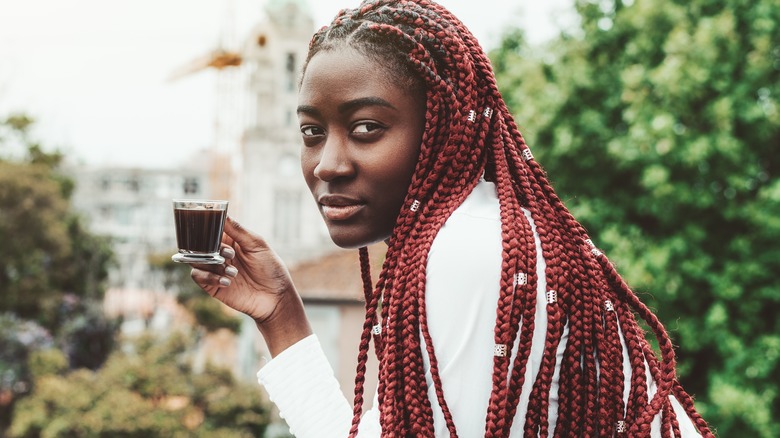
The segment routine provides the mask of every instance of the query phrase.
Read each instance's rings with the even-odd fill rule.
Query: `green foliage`
[[[104,314],[99,304],[82,301],[67,300],[71,303],[64,308],[63,322],[58,331],[58,341],[67,356],[70,368],[82,368],[96,369],[102,365],[115,346],[115,337],[118,327],[117,321],[109,320]]]
[[[29,389],[34,373],[28,366],[28,358],[37,351],[52,348],[53,340],[49,332],[39,325],[31,321],[23,320],[10,313],[0,313],[0,436],[8,424],[13,408],[15,398],[26,393]]]
[[[240,332],[241,320],[234,312],[227,309],[224,305],[205,294],[190,278],[190,269],[172,261],[170,254],[153,254],[148,257],[148,261],[154,275],[159,276],[166,289],[176,291],[177,295],[177,301],[193,314],[198,324],[210,332],[224,328],[236,333]]]
[[[48,169],[41,166],[0,162],[0,239],[3,243],[2,260],[0,270],[0,289],[4,298],[0,303],[0,310],[13,311],[22,316],[34,318],[61,293],[50,287],[52,272],[50,268],[54,260],[66,259],[71,255],[67,226],[61,219],[67,214],[67,203],[62,197],[57,183],[48,177]]]
[[[97,368],[104,362],[114,345],[115,323],[107,320],[100,310],[72,296],[66,296],[63,305],[59,306],[59,313],[66,323],[61,327],[57,336],[53,337],[48,330],[32,321],[19,318],[11,313],[0,313],[0,400],[0,419],[0,435],[8,425],[17,400],[27,395],[37,379],[48,374],[63,374],[66,370],[82,367]],[[59,346],[63,351],[53,348]]]
[[[169,436],[238,437],[262,436],[269,419],[267,407],[261,402],[259,390],[255,386],[236,382],[228,371],[209,367],[201,374],[192,373],[189,354],[193,342],[181,333],[162,342],[148,336],[134,343],[127,353],[115,352],[98,372],[80,369],[64,376],[54,374],[44,375],[35,381],[35,389],[31,395],[19,402],[9,433],[9,437],[52,437],[56,436],[125,437]]]
[[[90,234],[70,206],[69,198],[73,190],[73,181],[57,172],[64,155],[58,152],[48,152],[28,135],[35,120],[23,114],[17,114],[0,121],[0,243],[0,376],[0,436],[6,427],[17,400],[29,391],[36,377],[43,373],[63,371],[62,366],[98,368],[113,346],[115,324],[106,320],[99,306],[112,260],[112,254],[108,239]],[[67,353],[52,349],[55,344]]]
[[[519,32],[507,34],[501,46],[491,54],[502,91],[538,161],[546,168],[559,195],[636,291],[664,321],[678,347],[680,377],[687,390],[697,397],[697,406],[722,436],[780,437],[779,357],[780,267],[780,57],[780,3],[772,0],[693,0],[577,1],[582,26],[543,47],[528,48]]]
[[[10,313],[0,313],[0,377],[3,385],[13,384],[20,378],[27,379],[28,373],[25,365],[30,352],[51,348],[53,344],[53,340],[49,332],[35,322],[21,319]]]
[[[58,313],[63,296],[70,294],[80,297],[101,300],[112,259],[112,253],[107,239],[89,234],[81,220],[70,208],[69,197],[73,188],[73,182],[56,171],[62,157],[61,153],[45,153],[40,145],[30,140],[27,131],[33,123],[32,119],[23,115],[14,115],[0,122],[0,152],[10,149],[16,143],[26,146],[26,156],[14,160],[0,156],[0,240],[2,244],[0,264],[0,311],[12,312],[24,318],[37,320],[47,328],[55,331],[61,322]]]
[[[41,350],[30,353],[28,363],[29,372],[33,380],[37,380],[47,375],[64,375],[68,370],[68,360],[64,353],[57,349],[51,348],[49,349]]]
[[[221,303],[205,295],[191,297],[182,304],[195,316],[197,323],[211,332],[223,328],[227,329],[234,333],[240,332],[241,320],[233,313],[229,313]]]

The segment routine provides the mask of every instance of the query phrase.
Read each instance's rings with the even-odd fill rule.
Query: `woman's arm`
[[[346,437],[351,426],[352,409],[340,389],[331,367],[307,319],[302,301],[292,282],[289,272],[281,260],[260,236],[246,229],[229,217],[224,228],[222,255],[227,259],[226,265],[193,265],[192,278],[207,293],[232,308],[252,317],[265,340],[273,359],[258,372],[258,380],[264,387],[297,438]],[[378,415],[366,413],[359,437],[371,438],[380,436]]]
[[[266,389],[270,398],[279,409],[281,417],[285,419],[290,429],[290,433],[299,438],[343,438],[348,436],[353,416],[351,405],[344,396],[316,336],[312,335],[298,342],[273,359],[258,372],[258,380]],[[374,407],[362,417],[358,436],[362,438],[377,438],[381,436],[378,415]]]

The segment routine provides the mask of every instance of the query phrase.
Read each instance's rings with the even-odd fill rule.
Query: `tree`
[[[501,46],[491,54],[501,88],[539,162],[546,168],[559,195],[591,234],[595,243],[616,263],[619,271],[667,325],[678,348],[680,378],[688,391],[697,397],[697,406],[722,436],[780,437],[780,400],[777,387],[780,376],[780,281],[780,153],[780,4],[772,0],[651,0],[579,1],[576,5],[581,24],[545,47],[528,47],[519,31],[507,34]]]
[[[112,257],[108,239],[93,235],[86,230],[80,217],[72,211],[69,202],[74,183],[56,170],[64,157],[58,152],[48,152],[39,144],[31,139],[28,132],[34,121],[26,115],[12,115],[0,121],[0,243],[0,352],[0,436],[6,426],[16,401],[31,389],[32,377],[27,365],[28,358],[55,345],[66,351],[69,366],[73,368],[86,367],[94,369],[100,366],[113,347],[116,324],[106,319],[99,306],[102,299]]]
[[[267,404],[260,399],[260,392],[255,386],[238,383],[229,371],[210,367],[200,374],[193,373],[188,355],[193,343],[186,334],[181,333],[162,340],[147,336],[134,342],[128,352],[116,351],[101,369],[95,372],[84,369],[63,373],[56,356],[35,357],[37,365],[30,369],[49,370],[61,370],[55,374],[38,373],[32,395],[19,402],[9,433],[9,437],[55,436],[126,437],[169,436],[222,437],[243,437],[262,436],[269,419]]]
[[[0,255],[0,311],[13,312],[21,317],[36,320],[46,327],[55,331],[61,323],[61,305],[66,294],[93,300],[101,300],[112,260],[112,254],[108,239],[90,234],[83,225],[83,221],[70,207],[69,200],[73,187],[73,182],[56,171],[63,156],[57,152],[51,153],[45,152],[40,145],[30,140],[27,131],[33,122],[28,116],[14,115],[0,122],[0,151],[11,149],[10,145],[21,143],[26,146],[26,156],[14,159],[0,157],[0,239],[3,243]]]
[[[9,423],[11,414],[13,410],[13,403],[18,394],[24,394],[29,390],[32,373],[27,366],[29,357],[37,351],[52,348],[54,343],[49,332],[39,325],[31,321],[22,320],[11,314],[0,313],[0,436]]]

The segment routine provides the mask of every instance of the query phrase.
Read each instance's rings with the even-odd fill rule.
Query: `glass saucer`
[[[196,264],[221,264],[225,262],[225,259],[221,256],[217,254],[193,254],[177,253],[172,256],[172,260],[177,263]]]

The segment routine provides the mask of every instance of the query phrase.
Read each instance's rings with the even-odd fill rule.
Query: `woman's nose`
[[[314,170],[314,176],[323,181],[331,181],[339,178],[348,177],[354,174],[355,169],[350,157],[347,142],[336,139],[329,138],[323,146],[319,161]]]

